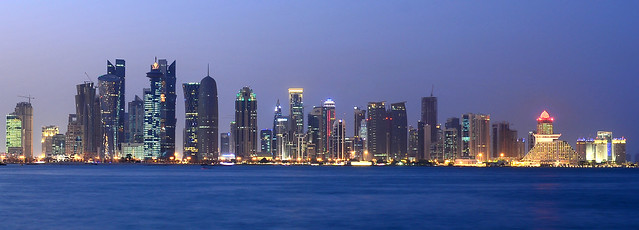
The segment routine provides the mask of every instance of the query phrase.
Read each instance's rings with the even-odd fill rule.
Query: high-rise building
[[[84,159],[92,159],[98,156],[98,152],[102,139],[100,111],[100,103],[99,99],[96,95],[96,89],[92,82],[85,82],[85,83],[77,85],[77,93],[75,97],[76,107],[76,112],[77,120],[81,128],[81,145],[82,149],[80,151]]]
[[[320,132],[321,140],[323,141],[322,145],[322,149],[318,149],[318,153],[322,154],[326,154],[329,152],[330,140],[331,133],[333,129],[333,125],[336,119],[335,102],[329,98],[323,102],[322,107],[321,125]]]
[[[538,129],[535,135],[535,145],[525,156],[522,161],[534,163],[542,165],[548,164],[551,165],[565,165],[576,164],[579,160],[579,156],[575,150],[565,141],[557,140],[562,134],[554,134],[553,125],[554,118],[549,116],[548,112],[544,111],[537,120],[538,123],[537,127]]]
[[[431,133],[431,129],[435,128],[426,123],[422,121],[418,121],[417,130],[417,145],[418,149],[416,159],[417,161],[428,160],[432,159],[432,150]]]
[[[517,135],[517,131],[510,129],[510,124],[507,122],[498,122],[492,125],[492,134],[491,157],[494,159],[508,158],[511,159],[520,159],[517,142],[518,137]]]
[[[278,119],[282,118],[283,117],[282,110],[279,99],[278,99],[275,106],[273,122],[272,135],[271,153],[272,153],[274,157],[278,157],[276,156],[279,155],[280,158],[282,155],[277,152],[280,151],[278,142],[277,141],[278,136],[282,136],[284,134],[278,134],[278,123]]]
[[[21,136],[22,150],[22,154],[28,162],[33,158],[33,108],[30,102],[21,102],[16,105],[15,110],[13,114],[17,116],[21,122],[22,132]]]
[[[613,138],[612,132],[606,131],[597,131],[597,137],[593,139],[587,139],[581,138],[577,140],[576,151],[579,155],[581,160],[593,161],[597,163],[602,163],[607,162],[621,164],[626,162],[626,154],[625,150],[626,138]]]
[[[430,125],[430,127],[434,127],[437,125],[437,97],[433,97],[432,93],[430,97],[422,97],[421,104],[422,108],[421,109],[421,121],[428,125]],[[437,130],[433,128],[431,130],[430,138],[431,136],[431,143],[436,143],[437,139]]]
[[[575,148],[580,160],[595,161],[595,150],[594,139],[579,138],[577,141]]]
[[[65,150],[66,139],[66,135],[62,134],[55,134],[52,138],[52,151],[51,156],[56,159],[61,160],[68,159],[65,155]]]
[[[183,86],[184,97],[185,111],[185,125],[183,137],[183,153],[184,158],[191,157],[191,161],[198,160],[198,140],[197,136],[198,126],[198,99],[199,95],[200,83],[199,82],[195,83],[184,83]]]
[[[228,133],[221,133],[220,140],[220,154],[228,154],[231,152],[230,149],[230,133],[226,132]]]
[[[294,123],[290,127],[291,136],[297,133],[304,133],[304,118],[303,95],[303,88],[289,88],[288,91],[289,96],[290,116],[290,122]]]
[[[612,141],[613,145],[613,153],[615,157],[615,163],[620,164],[626,163],[627,159],[626,156],[626,139],[622,137],[623,138],[614,138]]]
[[[55,135],[59,134],[59,127],[54,125],[49,125],[51,126],[46,126],[42,127],[42,136],[41,140],[42,146],[42,151],[45,157],[52,157],[53,155],[53,139]]]
[[[197,141],[198,159],[205,157],[212,159],[217,160],[219,156],[218,145],[219,120],[217,86],[215,80],[207,74],[207,77],[201,80],[199,89],[197,123],[198,127],[197,134]]]
[[[120,115],[124,116],[123,111],[119,111],[124,107],[120,103],[121,96],[119,95],[122,81],[120,77],[115,75],[103,75],[98,78],[99,83],[100,119],[101,135],[100,142],[100,159],[112,159],[118,157],[119,153],[119,146],[122,141],[123,136],[123,119],[120,121]]]
[[[319,149],[323,149],[324,144],[321,134],[322,107],[314,107],[311,111],[307,116],[307,127],[308,125],[307,131],[308,135],[307,136],[307,153],[310,157],[314,159],[318,157]]]
[[[490,115],[467,113],[469,114],[463,114],[461,120],[462,120],[461,127],[462,132],[461,137],[461,147],[462,159],[475,159],[482,162],[491,160],[490,155]]]
[[[144,135],[145,113],[145,106],[144,101],[140,97],[136,95],[134,100],[128,103],[128,127],[127,125],[128,141],[126,142],[133,143],[144,143]]]
[[[361,126],[362,122],[366,120],[366,110],[364,110],[358,107],[354,107],[354,123],[353,121],[354,132],[353,136],[355,137],[359,137],[360,135]]]
[[[419,139],[418,138],[418,131],[416,128],[412,126],[408,126],[408,159],[412,161],[416,159],[418,151],[418,143]]]
[[[6,116],[6,149],[9,156],[13,158],[17,158],[22,155],[23,151],[22,136],[23,131],[22,126],[22,122],[19,117],[14,112]]]
[[[407,127],[407,118],[405,102],[391,104],[389,113],[390,121],[390,130],[389,130],[391,139],[389,145],[390,143],[390,158],[398,160],[403,159],[407,157],[408,132]]]
[[[275,129],[273,133],[275,133],[274,142],[277,146],[274,147],[276,150],[273,156],[277,159],[288,160],[290,159],[289,153],[291,152],[287,149],[287,145],[290,140],[289,127],[290,123],[288,117],[281,116],[277,118],[276,123]]]
[[[160,111],[160,135],[161,139],[160,146],[160,157],[168,160],[170,156],[174,156],[175,151],[176,131],[176,102],[177,98],[176,89],[176,63],[174,60],[169,66],[166,59],[161,59],[157,61],[158,65],[158,69],[161,74],[161,80],[160,78],[161,85],[160,92],[161,90]]]
[[[257,99],[253,90],[248,87],[244,87],[237,93],[235,104],[235,130],[233,133],[236,157],[240,157],[242,159],[247,159],[256,154],[257,140]]]
[[[386,108],[385,102],[368,102],[367,126],[368,158],[367,160],[375,159],[384,161],[388,159],[390,150],[389,149],[390,134],[389,129],[389,119]]]
[[[163,74],[160,70],[160,65],[156,62],[151,67],[151,71],[146,74],[150,81],[150,88],[144,89],[145,119],[144,132],[145,154],[145,158],[152,158],[157,159],[162,157],[161,147],[162,137],[162,117],[161,113],[162,109],[163,94]]]
[[[443,148],[444,159],[453,160],[460,157],[461,151],[460,153],[461,130],[460,119],[455,117],[450,117],[452,118],[448,118],[443,131]]]
[[[270,129],[262,129],[260,132],[260,153],[271,153],[272,151],[271,144],[273,143],[272,130]]]
[[[116,59],[115,61],[116,63],[114,67],[111,62],[107,60],[107,75],[112,75],[117,76],[117,81],[113,82],[114,86],[108,86],[116,90],[113,93],[117,98],[114,103],[115,105],[115,111],[113,111],[113,115],[115,122],[113,123],[116,136],[115,141],[116,145],[114,146],[119,152],[121,143],[127,142],[125,126],[127,118],[125,111],[126,102],[125,95],[125,60],[121,59]]]
[[[336,120],[333,125],[331,134],[330,139],[329,158],[339,159],[346,160],[350,159],[350,155],[346,150],[345,142],[346,138],[346,133],[345,122],[342,120]]]
[[[65,144],[65,155],[68,157],[73,159],[82,157],[82,149],[83,151],[82,143],[82,139],[83,131],[81,123],[78,119],[77,114],[69,114],[67,128]]]

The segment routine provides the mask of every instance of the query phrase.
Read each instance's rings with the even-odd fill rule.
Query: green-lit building
[[[22,155],[22,122],[18,116],[13,114],[6,115],[6,146],[7,152],[10,157],[17,157]]]

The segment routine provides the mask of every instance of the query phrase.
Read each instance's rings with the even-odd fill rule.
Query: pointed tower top
[[[210,76],[210,63],[207,63],[207,76]]]

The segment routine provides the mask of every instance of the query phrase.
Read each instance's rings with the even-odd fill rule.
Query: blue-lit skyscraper
[[[159,68],[159,64],[156,62],[151,67],[151,71],[146,74],[149,79],[151,88],[144,90],[145,118],[144,132],[145,132],[144,138],[145,148],[145,158],[161,158],[161,132],[162,128],[161,123],[161,103],[163,95],[163,91],[162,89],[163,83],[162,79],[163,75]]]

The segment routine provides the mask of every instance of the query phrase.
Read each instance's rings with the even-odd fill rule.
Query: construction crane
[[[24,98],[28,99],[28,102],[31,103],[31,99],[36,99],[36,98],[31,96],[31,95],[26,96],[18,95],[18,97]]]
[[[90,77],[87,72],[84,72],[84,73],[89,81],[89,82],[94,83]]]

